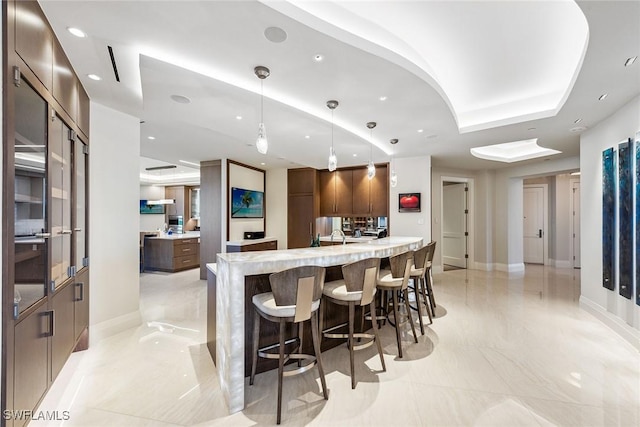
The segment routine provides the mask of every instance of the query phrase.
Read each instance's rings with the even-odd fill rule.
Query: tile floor
[[[322,354],[330,397],[323,401],[315,368],[302,376],[285,379],[282,425],[343,426],[455,426],[488,425],[517,426],[640,425],[640,356],[637,351],[589,314],[579,308],[579,270],[527,266],[526,276],[509,276],[504,273],[455,270],[436,275],[434,289],[438,304],[437,318],[417,345],[405,334],[405,358],[398,360],[394,332],[387,324],[382,335],[387,371],[382,373],[374,345],[356,354],[357,389],[350,390],[348,353],[344,345]],[[254,386],[246,386],[246,410],[229,416],[222,398],[214,366],[205,347],[205,282],[198,280],[198,269],[175,274],[143,273],[140,278],[142,325],[99,342],[87,351],[73,354],[39,409],[69,411],[70,419],[63,422],[32,422],[30,426],[250,426],[275,424],[276,375],[274,371],[258,375]]]

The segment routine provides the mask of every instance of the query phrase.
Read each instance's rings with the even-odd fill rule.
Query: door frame
[[[542,183],[540,184],[523,184],[523,190],[529,188],[542,187],[543,191],[543,257],[543,265],[546,266],[551,264],[549,257],[548,244],[548,221],[549,223],[548,206],[549,201],[548,198],[548,183]],[[523,230],[522,241],[524,242],[524,228]],[[523,245],[523,261],[524,259],[524,244]],[[524,209],[523,212],[524,215]]]
[[[443,218],[444,212],[443,206],[444,204],[444,191],[443,193],[444,182],[466,183],[468,188],[467,197],[467,208],[469,212],[467,216],[467,229],[468,235],[467,242],[467,252],[468,256],[466,264],[466,269],[478,269],[475,264],[474,241],[475,230],[474,193],[474,178],[468,177],[441,176],[440,183],[440,218]],[[441,248],[444,240],[444,230],[441,223],[439,239]],[[443,256],[443,251],[439,249],[439,263],[441,268],[444,269]]]
[[[575,266],[575,237],[574,239],[575,230],[574,221],[575,223],[574,212],[576,209],[580,212],[580,205],[575,206],[574,201],[574,195],[573,190],[576,183],[580,189],[580,181],[579,177],[577,178],[569,178],[569,187],[571,191],[570,204],[570,244],[570,258],[571,268],[581,268]],[[579,197],[582,197],[581,193]]]

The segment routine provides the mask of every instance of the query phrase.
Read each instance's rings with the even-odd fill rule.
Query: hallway
[[[315,370],[303,376],[285,379],[283,401],[283,425],[352,426],[366,425],[391,426],[515,425],[524,426],[573,425],[640,425],[640,358],[636,350],[592,316],[578,307],[580,271],[527,265],[527,277],[495,272],[455,270],[436,275],[434,287],[438,317],[416,345],[405,335],[406,358],[398,360],[393,329],[386,325],[381,336],[388,370],[382,374],[374,346],[356,354],[357,390],[350,389],[348,353],[344,345],[323,353],[330,400],[322,400]],[[71,411],[68,422],[32,422],[30,426],[166,426],[173,425],[240,426],[275,424],[276,371],[257,375],[255,386],[247,387],[245,411],[228,416],[220,391],[215,370],[205,345],[206,283],[198,279],[198,269],[174,274],[145,273],[140,276],[142,325],[99,342],[87,351],[73,354],[39,410]]]

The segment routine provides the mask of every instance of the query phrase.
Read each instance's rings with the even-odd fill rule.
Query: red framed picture
[[[399,212],[421,212],[421,193],[399,193]]]

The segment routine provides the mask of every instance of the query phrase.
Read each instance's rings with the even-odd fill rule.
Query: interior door
[[[461,268],[466,268],[466,250],[467,246],[466,214],[466,183],[444,183],[443,188],[443,217],[442,221],[443,231],[443,264],[454,266]]]
[[[524,263],[544,264],[544,242],[543,238],[544,222],[544,189],[541,187],[525,187],[523,192],[524,206],[523,210],[524,214],[524,222],[523,227],[524,239]]]
[[[573,214],[572,218],[573,224],[573,268],[581,268],[580,245],[580,198],[580,182],[573,182],[572,186],[573,206]]]

